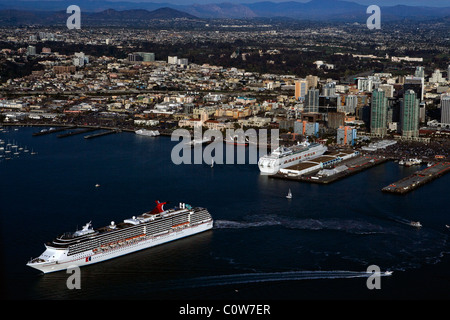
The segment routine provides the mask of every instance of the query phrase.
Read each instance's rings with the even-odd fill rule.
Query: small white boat
[[[419,222],[412,221],[410,224],[411,226],[418,227],[418,228],[422,227],[421,223]]]
[[[292,198],[292,194],[290,188],[289,191],[286,197],[287,199],[291,199]]]
[[[393,273],[393,271],[387,271],[386,270],[385,275],[392,275]]]
[[[96,188],[100,187],[100,184],[96,184],[95,187],[98,187]]]

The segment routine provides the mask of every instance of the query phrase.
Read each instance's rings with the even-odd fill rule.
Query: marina
[[[438,162],[422,170],[420,170],[409,176],[399,180],[381,189],[384,192],[399,194],[406,194],[442,176],[450,171],[450,162]]]

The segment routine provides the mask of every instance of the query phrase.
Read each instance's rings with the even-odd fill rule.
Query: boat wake
[[[364,235],[386,233],[386,230],[380,226],[364,221],[332,218],[324,219],[314,219],[310,218],[306,219],[297,219],[281,217],[274,215],[268,215],[264,216],[252,216],[246,221],[215,220],[214,228],[219,229],[236,229],[251,228],[273,226],[281,226],[289,229],[312,230],[329,230],[342,231],[350,233]]]
[[[372,275],[374,273],[350,271],[341,271],[295,271],[281,272],[259,273],[247,273],[224,275],[209,276],[203,277],[193,278],[185,280],[181,283],[171,283],[173,284],[169,289],[190,288],[219,286],[240,284],[253,283],[275,282],[286,281],[314,280],[319,279],[339,279],[364,278]],[[380,273],[379,276],[389,276],[393,273],[385,272],[387,273]]]

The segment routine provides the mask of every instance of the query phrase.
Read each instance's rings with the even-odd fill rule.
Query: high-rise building
[[[357,83],[357,87],[360,92],[372,92],[373,88],[373,79],[369,78],[359,78]]]
[[[78,52],[80,53],[74,53],[73,64],[75,66],[84,66],[84,65],[89,63],[89,57],[84,54],[83,52]]]
[[[306,78],[307,83],[307,87],[306,90],[313,88],[317,88],[318,83],[319,79],[317,76],[309,75]]]
[[[345,126],[340,126],[337,130],[337,144],[344,145],[354,145],[357,137],[357,130],[355,127]]]
[[[420,99],[420,101],[422,101],[424,96],[424,79],[422,78],[417,77],[407,76],[404,81],[403,87],[403,91],[406,92],[409,90],[413,90],[416,94],[418,99]]]
[[[438,69],[436,69],[433,73],[431,77],[429,78],[429,82],[432,83],[440,83],[444,82],[444,79],[440,70]]]
[[[325,84],[322,89],[322,95],[325,96],[334,96],[336,93],[336,83],[334,82],[329,82]]]
[[[358,96],[356,95],[347,95],[345,99],[345,104],[344,111],[347,113],[354,113],[358,106]]]
[[[400,110],[400,118],[401,130],[402,136],[407,137],[418,137],[419,121],[419,101],[416,94],[413,90],[408,90],[404,95]]]
[[[445,94],[441,96],[441,123],[450,124],[450,96],[449,94]]]
[[[27,51],[27,55],[36,55],[36,47],[34,46],[28,46]]]
[[[179,64],[177,65],[183,66],[187,66],[188,64],[188,59],[186,58],[181,58],[179,59],[178,59],[177,63]]]
[[[141,53],[140,53],[142,57],[144,62],[151,62],[155,61],[155,54],[153,53],[147,52],[143,52]]]
[[[319,90],[317,89],[309,89],[305,97],[304,108],[305,112],[318,112],[319,110]]]
[[[424,78],[425,76],[425,71],[424,67],[420,66],[418,66],[417,68],[416,66],[415,74],[414,76],[418,78]]]
[[[382,84],[378,86],[378,88],[384,90],[387,98],[393,98],[394,94],[394,88],[392,84]]]
[[[137,53],[132,53],[128,54],[128,61],[131,62],[138,62],[143,60],[142,56]]]
[[[426,104],[427,103],[423,102],[419,104],[419,123],[425,123],[426,121]]]
[[[306,94],[308,89],[307,82],[305,79],[300,79],[295,81],[295,99],[298,100],[301,98],[304,98]]]
[[[294,132],[305,136],[317,136],[319,131],[319,123],[317,122],[311,122],[298,120],[293,123]]]
[[[176,56],[168,56],[168,64],[175,64],[175,66],[178,62],[178,57]]]
[[[375,89],[372,93],[371,109],[370,128],[371,133],[377,135],[382,136],[386,135],[387,131],[387,99],[384,91],[379,89]]]

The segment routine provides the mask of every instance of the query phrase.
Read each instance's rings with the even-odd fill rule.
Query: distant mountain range
[[[210,18],[278,18],[282,17],[295,19],[321,21],[365,22],[369,16],[366,12],[367,6],[344,0],[313,0],[305,3],[292,1],[284,2],[261,2],[242,4],[228,3],[206,4],[176,5],[168,3],[137,2],[94,0],[30,1],[4,0],[0,4],[0,24],[41,23],[49,23],[54,19],[69,16],[65,11],[68,6],[74,4],[80,6],[83,19],[108,21],[165,19],[181,18],[192,19],[201,18],[205,19]],[[391,21],[405,19],[418,21],[450,17],[450,3],[448,7],[407,6],[401,5],[381,7],[382,21]]]

